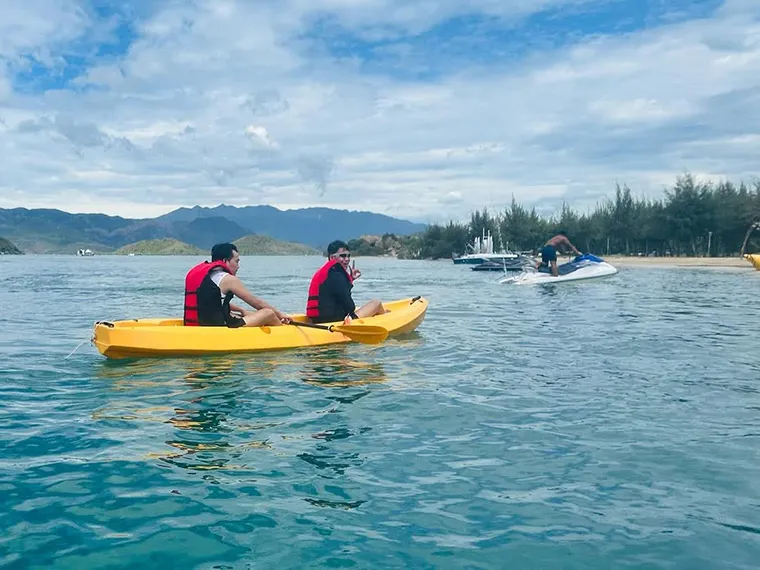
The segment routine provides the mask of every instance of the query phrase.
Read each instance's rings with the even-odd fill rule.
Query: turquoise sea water
[[[17,568],[584,568],[758,568],[760,552],[760,271],[622,268],[619,275],[601,281],[543,287],[511,287],[494,284],[499,274],[483,274],[446,262],[358,259],[364,274],[355,287],[357,301],[424,295],[431,301],[427,317],[416,334],[377,346],[353,345],[244,356],[107,361],[88,343],[66,358],[88,336],[94,320],[180,315],[184,274],[197,258],[4,256],[0,266],[0,567]],[[240,275],[253,291],[286,311],[302,311],[309,275],[322,261],[317,258],[243,258]]]

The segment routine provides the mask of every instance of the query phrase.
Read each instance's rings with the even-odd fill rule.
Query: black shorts
[[[346,316],[332,315],[326,315],[328,316],[311,317],[312,323],[319,324],[335,322],[342,322]]]
[[[245,319],[231,315],[227,318],[226,326],[229,328],[237,328],[245,326]]]
[[[246,325],[244,319],[230,315],[226,321],[204,322],[199,323],[200,326],[222,327],[233,328],[238,328]]]
[[[541,253],[542,263],[548,263],[553,261],[557,262],[557,252],[555,247],[551,245],[547,245],[542,248]]]

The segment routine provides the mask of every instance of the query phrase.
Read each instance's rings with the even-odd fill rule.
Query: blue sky
[[[502,209],[514,197],[550,215],[564,202],[584,210],[614,192],[615,183],[626,183],[638,194],[656,197],[685,170],[707,179],[750,180],[758,174],[755,148],[760,141],[760,122],[756,112],[760,90],[760,6],[750,0],[515,0],[509,3],[495,0],[379,0],[181,1],[30,0],[6,4],[0,24],[0,147],[6,162],[0,181],[0,207],[49,207],[141,217],[155,216],[180,206],[270,204],[283,208],[321,206],[368,210],[424,221],[466,219],[474,208]]]

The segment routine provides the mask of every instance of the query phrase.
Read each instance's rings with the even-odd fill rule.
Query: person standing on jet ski
[[[569,240],[565,235],[564,231],[560,230],[555,236],[549,239],[541,250],[541,261],[536,267],[540,270],[542,266],[550,266],[551,274],[556,277],[559,276],[557,261],[557,250],[566,248],[578,255],[582,254]]]

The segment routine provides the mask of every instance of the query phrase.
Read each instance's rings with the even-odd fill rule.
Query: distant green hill
[[[349,239],[363,234],[380,235],[391,233],[401,236],[423,231],[427,226],[374,213],[316,208],[283,211],[270,206],[248,206],[240,208],[222,205],[214,208],[199,207],[178,209],[158,218],[132,219],[100,214],[75,214],[53,209],[0,208],[0,234],[28,253],[75,254],[78,249],[90,249],[99,254],[112,252],[118,248],[141,241],[170,238],[207,250],[217,243],[232,241],[254,233],[291,243],[304,244],[317,248],[325,248],[333,239]]]
[[[9,255],[20,255],[24,252],[17,248],[13,243],[8,240],[4,238],[0,237],[0,254]]]
[[[140,255],[205,255],[207,252],[196,247],[172,238],[145,240],[123,246],[113,253],[117,255],[127,255],[131,254]]]
[[[267,236],[252,234],[243,237],[233,242],[238,248],[240,255],[321,255],[321,252],[309,246],[298,243],[280,241]]]
[[[279,241],[266,236],[249,235],[233,242],[238,248],[240,255],[320,255],[319,251],[303,244]],[[210,250],[200,249],[194,246],[172,238],[145,240],[123,246],[112,253],[119,255],[199,255],[206,256],[210,255]]]

